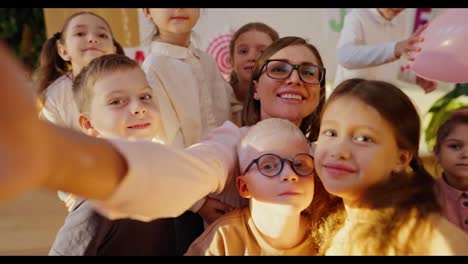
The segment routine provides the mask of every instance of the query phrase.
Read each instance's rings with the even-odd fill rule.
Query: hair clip
[[[56,32],[53,36],[53,38],[57,39],[55,40],[60,40],[61,39],[61,35],[62,33],[60,32]]]

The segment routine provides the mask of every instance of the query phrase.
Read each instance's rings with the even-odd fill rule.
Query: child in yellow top
[[[324,107],[319,135],[314,154],[316,170],[326,190],[336,197],[334,210],[330,210],[327,220],[313,223],[313,236],[322,238],[320,252],[329,255],[468,255],[468,235],[440,215],[440,211],[433,188],[434,180],[424,168],[418,156],[418,150],[420,135],[420,118],[412,102],[400,89],[389,83],[378,81],[368,81],[361,79],[349,79],[338,86],[330,96]]]
[[[203,234],[192,243],[185,255],[311,255],[315,253],[314,248],[310,243],[309,230],[311,220],[306,210],[311,203],[314,195],[314,165],[313,158],[309,154],[309,145],[304,135],[299,128],[289,121],[284,119],[271,118],[262,121],[251,127],[239,144],[238,153],[240,166],[242,173],[236,180],[236,185],[241,196],[249,199],[248,207],[237,209],[219,218],[205,230]]]

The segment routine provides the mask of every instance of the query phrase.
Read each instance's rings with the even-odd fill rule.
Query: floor
[[[56,234],[63,222],[67,213],[65,206],[58,198],[55,192],[41,190],[40,191],[32,192],[19,197],[17,199],[6,202],[0,203],[0,256],[11,255],[47,255],[49,248],[53,242]]]

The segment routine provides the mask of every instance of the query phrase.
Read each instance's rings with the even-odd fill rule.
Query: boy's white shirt
[[[411,34],[405,25],[405,14],[401,13],[390,21],[382,17],[376,8],[370,8],[368,9],[353,9],[346,15],[343,29],[338,40],[336,53],[338,62],[333,88],[344,80],[352,78],[361,78],[387,81],[393,83],[399,77],[408,82],[415,83],[416,75],[408,70],[401,72],[402,61],[395,56],[395,47],[397,42],[409,37]]]

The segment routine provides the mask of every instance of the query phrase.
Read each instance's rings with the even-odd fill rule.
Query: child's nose
[[[97,38],[93,37],[95,36],[90,36],[88,40],[89,43],[97,43],[98,42]]]
[[[138,115],[145,114],[147,111],[146,107],[141,103],[135,103],[132,109],[132,113],[135,115]]]
[[[136,115],[143,114],[144,114],[146,113],[146,109],[144,108],[138,108],[136,109],[135,109],[133,113]]]
[[[336,159],[341,159],[346,160],[350,158],[351,156],[349,147],[347,142],[344,142],[344,140],[339,140],[337,139],[335,143],[334,141],[333,147],[330,147],[331,151],[330,153],[331,157],[335,158]]]
[[[282,172],[280,174],[280,180],[284,182],[290,181],[297,182],[299,178],[299,176],[292,170],[291,165],[289,162],[285,162]]]

